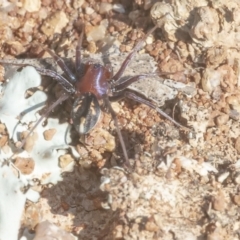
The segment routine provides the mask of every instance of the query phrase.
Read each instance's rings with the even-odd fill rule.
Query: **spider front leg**
[[[65,78],[59,74],[54,71],[50,70],[51,69],[46,69],[38,68],[33,66],[37,71],[38,73],[39,71],[39,74],[51,77],[57,81],[63,88],[66,92],[70,94],[74,94],[76,91],[74,85],[71,83]]]
[[[138,81],[147,77],[156,76],[164,76],[166,75],[178,73],[179,72],[164,72],[160,73],[150,73],[137,75],[126,79],[122,79],[122,78],[114,84],[112,84],[110,88],[113,94],[115,94],[124,90],[133,83]]]
[[[115,74],[111,80],[111,82],[113,85],[118,83],[117,82],[119,81],[128,65],[132,59],[136,54],[137,52],[142,46],[146,38],[158,28],[159,27],[155,26],[145,35],[143,39],[139,41],[130,53],[126,58],[122,64],[120,68],[116,74]]]
[[[41,75],[49,76],[50,77],[56,80],[63,88],[67,93],[71,94],[75,93],[75,88],[73,84],[69,82],[66,78],[63,77],[59,74],[52,70],[48,69],[40,68],[35,66],[31,64],[13,63],[2,60],[0,60],[0,64],[5,64],[17,66],[21,67],[25,67],[29,66],[34,67],[37,72]]]
[[[46,48],[45,51],[47,51],[54,59],[58,65],[66,75],[69,79],[71,83],[75,83],[77,80],[76,76],[72,73],[72,72],[67,66],[61,57],[60,57],[51,50],[52,49]],[[83,40],[84,30],[84,26],[83,29],[78,40],[78,42],[76,48],[76,52],[75,67],[75,71],[77,76],[81,75],[80,74],[81,58],[81,49]]]
[[[84,31],[84,27],[83,27],[80,37],[79,37],[76,49],[76,53],[75,66],[75,71],[78,78],[80,74],[81,64],[81,51],[83,39]]]
[[[47,51],[53,58],[58,65],[66,75],[72,83],[76,82],[76,80],[75,76],[72,72],[67,66],[61,57],[60,57],[51,50],[47,48],[44,50]]]

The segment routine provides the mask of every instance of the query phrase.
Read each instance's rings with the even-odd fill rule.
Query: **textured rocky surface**
[[[15,155],[12,162],[7,161],[21,139],[19,133],[30,129],[43,111],[40,102],[47,106],[62,94],[62,89],[53,80],[45,78],[33,85],[26,85],[24,81],[15,84],[12,78],[16,71],[15,67],[0,66],[1,97],[0,102],[0,122],[1,172],[5,171],[0,183],[5,185],[5,180],[10,176],[9,187],[4,188],[3,194],[10,194],[18,203],[13,211],[16,222],[1,217],[0,228],[5,228],[6,224],[12,228],[13,235],[12,239],[16,239],[17,229],[21,224],[19,236],[23,239],[47,239],[46,232],[60,239],[75,239],[71,234],[80,239],[239,239],[239,219],[240,127],[239,116],[240,110],[239,79],[239,19],[238,15],[240,4],[236,1],[163,1],[149,0],[119,1],[115,0],[99,1],[86,0],[60,1],[37,0],[31,1],[12,1],[4,0],[0,5],[0,57],[4,59],[27,58],[41,59],[50,56],[46,53],[40,54],[44,47],[48,47],[64,58],[74,58],[77,40],[81,31],[81,22],[85,22],[85,36],[83,44],[83,58],[102,52],[103,60],[110,60],[115,72],[119,67],[123,57],[117,55],[129,52],[140,38],[156,23],[160,28],[147,38],[141,51],[126,74],[162,72],[172,72],[166,77],[149,76],[147,80],[134,87],[138,91],[149,89],[144,95],[157,102],[162,109],[183,125],[191,128],[191,132],[186,132],[176,127],[153,110],[129,100],[123,100],[112,104],[117,114],[134,170],[130,174],[120,167],[119,163],[123,157],[111,118],[108,114],[103,114],[101,120],[93,131],[85,137],[85,146],[74,130],[68,130],[70,119],[71,100],[55,109],[43,126],[39,125],[36,130],[38,137],[32,135],[25,147],[26,151]],[[48,147],[52,149],[45,159],[53,159],[51,168],[38,172],[44,164],[38,152]],[[1,196],[0,201],[7,211],[7,200]],[[59,178],[51,178],[52,167]],[[51,60],[46,67],[57,67]],[[34,111],[24,112],[30,107],[35,106]],[[16,73],[22,75],[26,69],[21,69]],[[15,194],[12,190],[12,184],[16,186]],[[10,83],[15,86],[6,90]],[[12,98],[13,105],[7,100]],[[63,132],[69,132],[69,138]],[[156,84],[151,83],[155,78]],[[144,53],[150,54],[151,58]]]

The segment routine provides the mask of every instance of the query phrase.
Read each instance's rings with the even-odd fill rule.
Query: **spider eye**
[[[72,118],[75,129],[81,134],[86,134],[94,128],[94,127],[97,123],[100,117],[101,111],[97,98],[93,94],[89,93],[91,94],[85,94],[75,100],[72,110]]]
[[[101,67],[101,64],[96,63],[93,65],[94,69],[97,69]]]
[[[109,63],[105,65],[105,69],[106,68],[108,72],[112,73],[113,71],[112,65]]]

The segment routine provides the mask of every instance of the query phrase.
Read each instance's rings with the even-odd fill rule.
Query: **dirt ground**
[[[57,182],[45,181],[50,173],[46,171],[38,178],[33,178],[30,188],[40,194],[38,201],[26,201],[18,239],[53,239],[49,236],[59,239],[132,239],[213,240],[240,239],[240,186],[240,60],[239,47],[240,20],[239,16],[240,4],[236,1],[196,1],[118,0],[74,0],[70,1],[54,0],[4,0],[0,5],[0,58],[12,62],[16,59],[34,59],[35,63],[51,55],[41,51],[47,47],[63,58],[74,58],[76,45],[84,22],[85,30],[82,51],[83,57],[100,55],[109,59],[115,73],[123,60],[136,44],[156,24],[159,28],[146,38],[142,47],[130,67],[131,75],[150,73],[146,80],[141,80],[141,86],[136,85],[133,90],[141,94],[150,87],[147,97],[157,104],[156,110],[127,98],[111,104],[116,113],[132,168],[132,172],[124,167],[124,155],[111,116],[107,113],[103,113],[100,120],[94,129],[84,137],[79,135],[72,127],[70,131],[70,142],[68,147],[61,148],[55,159],[63,180]],[[60,124],[71,123],[71,110],[74,99],[69,99],[52,112],[46,125],[56,120]],[[47,95],[47,106],[62,94],[62,89],[55,81],[45,77],[38,88]],[[31,174],[34,168],[34,159],[14,156],[13,162],[23,175]],[[10,138],[9,129],[4,125],[0,114],[0,146],[3,152],[7,147],[20,144]],[[3,86],[7,81],[5,75],[7,67],[3,63],[0,67],[0,80]],[[172,118],[184,127],[179,127],[159,113],[159,107]],[[152,85],[151,78],[163,85]],[[49,131],[49,140],[56,133]],[[33,95],[36,90],[30,89],[28,94]],[[63,134],[58,136],[59,140],[66,138]],[[40,140],[33,141],[35,145],[40,144]],[[39,132],[44,127],[38,126]]]

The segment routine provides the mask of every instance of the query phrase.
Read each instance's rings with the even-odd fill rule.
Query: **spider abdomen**
[[[87,94],[83,94],[75,100],[72,110],[72,116],[73,124],[78,133],[82,134],[86,134],[94,128],[94,127],[97,123],[99,119],[101,114],[101,110],[98,101],[94,95],[90,93],[85,93]]]

